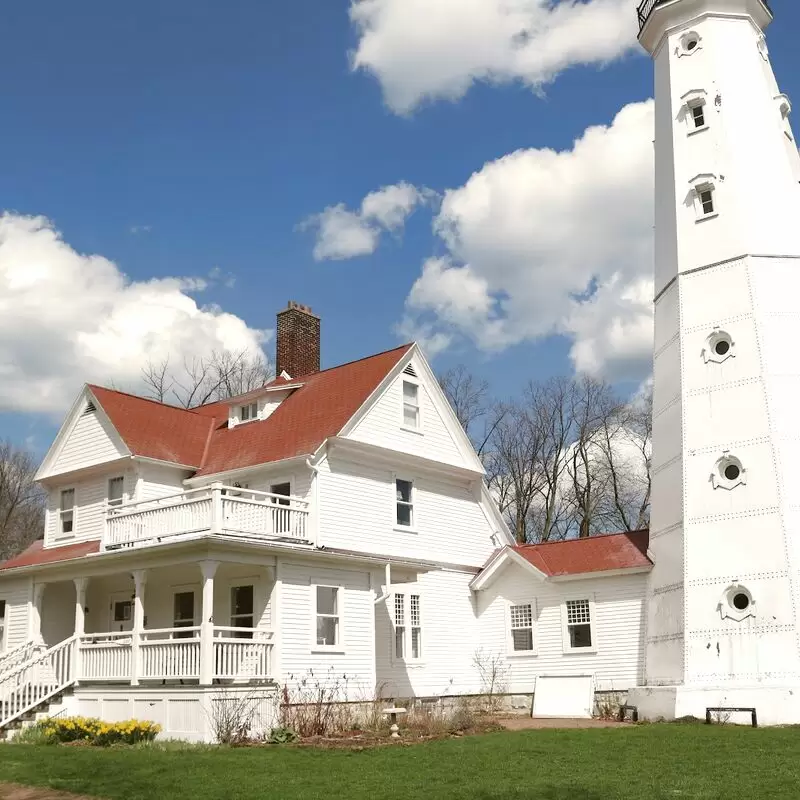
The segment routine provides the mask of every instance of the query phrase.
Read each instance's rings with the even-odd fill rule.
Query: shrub
[[[114,744],[126,744],[131,745],[143,742],[153,741],[161,729],[159,725],[150,721],[130,720],[114,723],[106,723],[96,718],[74,717],[54,717],[39,722],[27,729],[18,739],[22,743],[30,743],[34,742],[56,744],[82,741],[95,746],[108,746]]]
[[[300,737],[298,733],[292,729],[284,726],[280,726],[272,729],[267,739],[268,742],[272,744],[286,744],[298,741]]]

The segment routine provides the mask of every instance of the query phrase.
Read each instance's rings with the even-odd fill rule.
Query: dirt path
[[[28,787],[16,784],[6,783],[0,783],[0,800],[97,800],[97,798],[92,798],[84,795],[80,795],[39,787]]]
[[[606,728],[617,727],[627,724],[611,720],[576,718],[563,719],[551,718],[532,718],[528,716],[520,715],[496,719],[498,723],[508,730],[514,731],[540,729],[565,729],[588,728]]]

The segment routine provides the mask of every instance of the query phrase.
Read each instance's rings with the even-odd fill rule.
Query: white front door
[[[110,594],[110,625],[109,630],[112,632],[120,632],[131,631],[133,626],[133,601],[130,592],[119,592]]]

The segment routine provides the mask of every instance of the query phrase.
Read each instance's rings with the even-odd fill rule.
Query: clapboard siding
[[[646,574],[544,584],[515,565],[511,565],[500,575],[492,586],[478,595],[481,644],[486,654],[498,654],[502,656],[509,675],[510,692],[532,692],[537,674],[558,675],[592,673],[595,677],[598,689],[625,689],[641,683],[643,676],[644,652],[644,618]],[[596,653],[564,653],[562,633],[562,606],[565,599],[594,599],[595,619],[593,630],[596,646]],[[507,605],[529,603],[535,603],[536,617],[534,628],[536,655],[515,655],[508,657],[507,632]]]
[[[478,629],[473,600],[468,585],[474,574],[452,571],[439,570],[419,576],[417,582],[393,587],[390,597],[376,606],[376,652],[377,686],[384,697],[432,696],[477,693],[480,689],[480,683],[473,659],[478,647]],[[405,663],[394,658],[394,593],[419,594],[422,629],[422,658],[417,664]]]
[[[141,468],[141,476],[142,480],[140,500],[148,500],[180,493],[185,489],[183,482],[185,478],[190,476],[192,472],[173,467],[149,464],[144,464]]]
[[[319,479],[320,543],[330,547],[339,547],[383,555],[404,556],[481,567],[494,550],[491,541],[492,527],[485,517],[479,504],[467,486],[398,471],[396,477],[412,479],[414,483],[414,499],[415,533],[396,528],[396,501],[394,475],[388,468],[370,466],[365,460],[357,464],[332,456],[321,464]]]
[[[123,477],[124,501],[132,499],[135,488],[135,477],[132,470],[111,469],[106,472],[81,481],[55,486],[48,491],[48,509],[46,524],[45,546],[58,545],[102,538],[108,493],[108,481],[115,477]],[[76,508],[73,532],[69,534],[61,534],[60,513],[61,490],[74,489]]]
[[[96,412],[80,415],[68,435],[49,473],[58,474],[100,464],[129,455],[116,441],[117,437],[105,421],[102,421]]]
[[[393,381],[347,438],[459,466],[469,466],[432,399],[430,393],[423,380],[419,380],[419,397],[421,413],[421,426],[420,433],[403,429],[403,374]]]
[[[31,582],[28,578],[23,580],[3,582],[0,586],[0,600],[5,600],[6,604],[5,619],[6,632],[5,637],[5,651],[10,651],[28,642],[29,616],[29,601],[31,597]],[[0,652],[2,652],[4,643],[0,641]]]
[[[375,594],[370,587],[370,574],[366,571],[336,569],[295,562],[279,561],[278,575],[281,582],[280,595],[280,649],[281,681],[294,687],[305,678],[313,684],[319,681],[329,686],[338,685],[343,691],[346,686],[347,696],[338,699],[368,699],[373,695],[375,684],[375,668],[373,622]],[[341,587],[340,628],[342,640],[341,653],[322,652],[315,646],[316,604],[312,589],[314,584]]]

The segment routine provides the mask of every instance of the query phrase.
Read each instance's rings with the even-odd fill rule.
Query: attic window
[[[96,412],[96,407],[92,401],[88,401],[87,405],[81,415],[88,415]]]
[[[258,419],[258,403],[251,403],[240,407],[240,421],[243,422],[252,421]]]
[[[412,364],[410,364],[403,370],[403,374],[408,375],[412,377],[417,377],[417,374]]]

